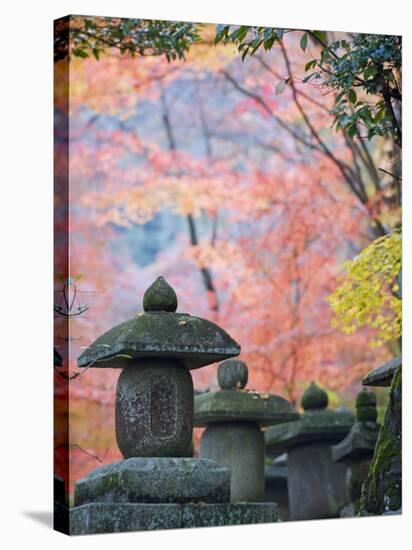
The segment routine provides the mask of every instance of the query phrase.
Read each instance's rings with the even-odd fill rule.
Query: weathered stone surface
[[[401,356],[400,356],[389,361],[383,365],[375,369],[370,372],[363,378],[362,383],[365,386],[370,386],[381,387],[379,386],[389,387],[395,374],[398,367],[402,365],[402,360]]]
[[[174,312],[176,311],[178,303],[177,296],[174,290],[161,275],[155,281],[146,291],[143,298],[143,308],[145,312],[153,311]]]
[[[240,354],[240,346],[221,328],[209,321],[183,313],[163,312],[149,312],[139,314],[133,318],[113,328],[101,336],[77,358],[79,367],[86,367],[91,365],[95,367],[128,368],[131,358],[137,359],[151,357],[166,357],[179,360],[187,369],[194,369]]]
[[[347,462],[354,461],[364,458],[371,458],[373,454],[379,433],[380,425],[375,422],[357,422],[351,429],[348,435],[340,442],[332,447],[332,457],[334,461],[343,461]]]
[[[235,525],[277,522],[278,517],[277,514],[277,505],[274,503],[242,503],[220,504],[201,504],[184,504],[182,515],[182,527],[197,527]]]
[[[142,504],[120,503],[90,503],[70,509],[70,535],[77,535],[119,532],[199,527],[268,523],[277,521],[277,507],[275,503],[239,503],[235,504],[225,503],[210,504],[204,503],[183,505],[179,504]]]
[[[218,380],[222,390],[195,396],[195,426],[207,426],[200,443],[200,456],[213,459],[218,463],[229,468],[231,472],[231,501],[265,502],[264,461],[264,436],[259,427],[285,422],[299,418],[298,413],[288,401],[278,396],[242,389],[247,380],[247,367],[242,361],[230,360],[222,363],[219,368]]]
[[[332,462],[330,444],[326,442],[312,442],[291,448],[288,453],[288,484],[290,519],[297,520],[317,519],[339,517],[341,510],[345,503],[345,488],[346,464]]]
[[[150,358],[136,362],[134,367],[129,367],[123,370],[117,383],[116,402],[116,437],[118,446],[124,457],[165,456],[169,457],[182,456],[186,453],[191,441],[193,425],[193,385],[190,373],[176,361]]]
[[[214,422],[238,421],[243,422],[253,422],[261,426],[265,426],[289,421],[298,419],[299,415],[291,404],[286,400],[278,396],[263,393],[248,391],[221,390],[214,392],[209,392],[195,397],[195,417],[194,422],[195,426],[204,426]]]
[[[277,456],[288,451],[289,449],[302,444],[324,440],[330,443],[342,440],[349,432],[355,420],[353,413],[349,411],[317,410],[308,410],[301,415],[299,420],[268,428],[265,434],[266,452],[271,456]]]
[[[287,521],[289,518],[289,507],[288,486],[287,479],[288,475],[287,462],[287,455],[283,454],[269,463],[266,461],[264,472],[265,472],[265,501],[270,502],[275,502],[278,506],[278,511],[279,521]]]
[[[354,506],[356,513],[359,509],[362,486],[367,477],[371,462],[371,457],[349,463],[348,466],[346,476],[346,490],[348,501],[354,503]]]
[[[230,498],[230,473],[228,469],[224,468],[209,460],[186,458],[132,458],[100,467],[81,480],[76,483],[75,494],[75,506],[93,502],[165,503],[208,502],[228,502]]]
[[[246,386],[248,379],[248,370],[246,364],[242,361],[235,359],[229,359],[224,361],[219,365],[218,372],[218,382],[221,389],[231,390],[232,389],[241,389]]]
[[[383,425],[380,431],[368,476],[363,486],[360,507],[360,515],[382,514],[386,512],[398,510],[402,505],[402,371],[400,365],[392,381],[390,392],[389,404],[386,411]]]
[[[364,387],[361,392],[358,393],[356,400],[356,419],[360,422],[368,422],[375,423],[377,419],[377,409],[376,407],[377,403],[376,396],[373,392],[369,391]]]
[[[316,383],[312,382],[309,386],[305,391],[302,397],[301,402],[302,407],[305,411],[312,410],[319,410],[326,409],[328,405],[328,396],[326,391],[319,387]]]
[[[340,440],[347,435],[353,424],[355,419],[353,414],[349,411],[337,411],[327,410],[328,398],[326,391],[318,387],[315,383],[311,383],[304,393],[301,402],[304,412],[300,417],[298,421],[285,423],[280,426],[274,426],[268,429],[265,434],[265,440],[267,452],[270,456],[277,456],[286,452],[289,448],[313,441],[319,441],[326,440],[331,442]]]
[[[178,504],[142,504],[120,503],[90,503],[70,509],[70,535],[76,535],[121,532],[166,529],[173,529],[181,527],[181,506]]]
[[[342,508],[340,515],[341,518],[349,518],[354,517],[356,516],[356,512],[354,503],[350,503]]]
[[[214,461],[222,466],[229,468],[231,476],[231,502],[255,502],[264,501],[264,437],[258,426],[252,423],[231,422],[215,423],[209,425],[202,436],[200,444],[200,456]]]

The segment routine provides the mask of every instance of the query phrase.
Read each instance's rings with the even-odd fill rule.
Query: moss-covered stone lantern
[[[331,445],[343,439],[349,432],[354,422],[354,415],[349,411],[336,411],[327,409],[328,403],[327,393],[313,382],[304,393],[301,402],[304,411],[297,421],[271,427],[265,433],[266,448],[268,456],[278,456],[287,451],[289,507],[291,520],[299,520],[338,517],[345,502],[345,487],[346,465],[332,461]]]
[[[346,484],[347,497],[349,504],[342,509],[341,514],[342,517],[354,516],[358,513],[362,486],[367,476],[375,448],[379,432],[380,426],[377,422],[376,395],[372,392],[363,389],[357,396],[356,401],[356,422],[344,440],[332,447],[332,453],[333,459],[337,462],[347,463]]]
[[[110,330],[98,339],[79,357],[78,364],[83,367],[123,368],[118,381],[116,397],[116,439],[125,459],[101,466],[76,483],[74,499],[75,507],[70,510],[70,534],[83,534],[126,531],[271,522],[277,520],[277,505],[273,503],[230,503],[230,470],[208,459],[185,457],[191,440],[193,424],[193,385],[189,371],[238,354],[241,348],[224,330],[209,321],[183,313],[176,313],[177,303],[176,293],[160,276],[145,293],[143,301],[144,312]]]
[[[143,312],[106,332],[81,354],[78,360],[79,367],[113,368],[123,369],[117,382],[116,397],[116,437],[118,445],[124,457],[169,457],[184,456],[191,442],[193,423],[193,384],[189,370],[200,368],[217,361],[240,354],[240,346],[222,329],[212,322],[184,313],[176,313],[177,305],[176,293],[163,277],[158,277],[145,293],[143,300]]]
[[[260,502],[264,500],[265,483],[264,472],[265,442],[261,427],[287,422],[297,419],[299,415],[288,401],[278,396],[244,389],[248,379],[248,370],[244,362],[234,359],[228,359],[220,364],[218,371],[218,379],[220,390],[199,395],[195,399],[195,426],[207,426],[200,443],[200,457],[211,459],[231,470],[231,502]]]

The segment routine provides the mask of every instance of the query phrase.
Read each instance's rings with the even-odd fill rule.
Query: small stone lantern
[[[240,346],[221,328],[209,321],[183,313],[176,313],[177,301],[175,290],[160,276],[145,293],[143,301],[144,312],[110,330],[94,342],[77,360],[80,367],[123,368],[119,377],[116,394],[116,437],[118,445],[125,459],[97,468],[75,484],[75,507],[70,510],[70,534],[82,534],[189,527],[271,522],[278,520],[276,503],[247,503],[231,504],[230,499],[230,470],[210,460],[186,457],[193,430],[193,387],[190,370],[239,354]]]
[[[354,415],[348,411],[338,411],[328,410],[328,395],[313,382],[304,393],[301,402],[304,411],[299,420],[278,426],[270,427],[265,434],[266,447],[268,456],[278,456],[287,451],[289,507],[291,520],[300,520],[339,517],[340,511],[345,502],[345,487],[346,465],[332,461],[331,445],[343,439],[349,432],[354,422]]]
[[[248,378],[248,369],[243,361],[231,359],[221,362],[218,371],[218,382],[221,389],[215,392],[209,392],[195,397],[195,425],[199,427],[207,426],[200,443],[200,457],[211,459],[231,470],[231,502],[260,502],[265,500],[265,482],[264,471],[265,443],[261,427],[286,422],[297,419],[299,415],[288,401],[278,396],[245,390]]]
[[[347,498],[350,503],[341,510],[341,517],[352,517],[358,513],[362,486],[367,476],[375,448],[379,432],[380,426],[377,422],[376,395],[364,389],[357,395],[356,402],[356,422],[345,439],[336,445],[332,447],[332,453],[333,459],[337,462],[343,462],[347,464],[346,484]]]

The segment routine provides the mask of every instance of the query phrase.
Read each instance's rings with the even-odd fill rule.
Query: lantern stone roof
[[[333,460],[337,462],[355,460],[362,458],[372,457],[376,444],[380,429],[380,425],[375,422],[357,422],[343,441],[331,447]]]
[[[335,462],[347,462],[357,460],[364,458],[371,458],[373,454],[380,429],[380,425],[376,421],[377,417],[376,400],[376,395],[365,388],[357,395],[356,402],[356,417],[357,421],[351,429],[348,435],[340,442],[332,447],[332,456]]]
[[[149,357],[178,359],[187,369],[195,369],[240,354],[240,346],[221,328],[212,322],[186,313],[176,313],[177,305],[177,298],[173,289],[163,277],[159,277],[147,290],[143,299],[144,312],[138,314],[131,319],[114,327],[101,336],[77,358],[79,367],[92,367],[124,368],[131,364],[131,360]]]
[[[383,387],[387,387],[391,385],[392,380],[398,367],[402,365],[402,357],[398,356],[375,369],[371,371],[363,378],[362,383],[365,386]]]
[[[287,451],[292,447],[307,443],[319,441],[340,441],[347,435],[354,423],[355,417],[351,411],[343,410],[340,411],[327,409],[328,401],[327,393],[316,385],[312,383],[303,395],[301,402],[304,411],[298,420],[269,428],[265,433],[265,441],[267,454],[271,456],[277,456]]]
[[[268,426],[297,419],[299,415],[291,404],[281,397],[263,392],[243,389],[248,379],[247,367],[242,361],[230,359],[220,363],[218,374],[218,381],[221,389],[217,391],[204,393],[195,397],[195,408],[194,425],[199,427],[218,422],[253,422],[260,426]]]

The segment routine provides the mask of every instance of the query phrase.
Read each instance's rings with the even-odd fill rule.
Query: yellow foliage
[[[327,298],[335,314],[332,322],[332,326],[339,328],[346,334],[351,334],[364,325],[376,329],[376,336],[370,341],[371,345],[376,346],[397,338],[401,336],[402,308],[402,302],[398,295],[399,288],[398,277],[401,267],[402,241],[400,232],[396,232],[379,238],[364,249],[355,259],[344,263],[346,274],[339,279],[339,287]]]

